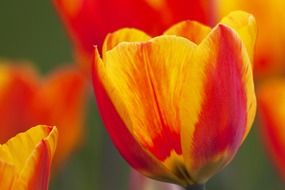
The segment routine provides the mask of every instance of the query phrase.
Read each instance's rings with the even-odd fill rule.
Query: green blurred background
[[[32,62],[37,69],[43,74],[47,73],[62,64],[72,64],[72,48],[58,17],[52,6],[51,1],[27,0],[0,0],[0,58],[27,60]],[[119,155],[111,143],[104,129],[97,112],[94,99],[90,89],[90,96],[87,109],[86,136],[85,141],[81,147],[52,177],[50,188],[52,190],[128,190],[128,176],[129,169],[127,164]],[[281,181],[279,177],[265,153],[259,134],[258,125],[256,125],[251,132],[235,158],[228,167],[210,180],[207,186],[209,190],[283,190],[285,186]]]

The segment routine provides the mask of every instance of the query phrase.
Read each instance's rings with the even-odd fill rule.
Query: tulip
[[[4,143],[13,136],[20,132],[22,132],[39,123],[44,123],[50,125],[57,125],[60,133],[60,138],[57,150],[55,156],[55,162],[54,166],[56,167],[70,156],[70,154],[79,146],[83,133],[85,100],[87,85],[84,77],[78,72],[76,68],[68,67],[57,70],[44,79],[40,78],[32,67],[18,64],[17,66],[8,61],[1,61],[0,66],[0,143]]]
[[[261,121],[262,136],[268,151],[268,155],[271,157],[284,180],[285,180],[285,79],[271,79],[260,86],[258,93],[259,106],[260,114],[259,114]]]
[[[57,131],[56,127],[52,127],[40,125],[31,128],[27,131],[23,133],[19,133],[4,144],[0,145],[0,190],[48,190],[48,185],[51,165],[53,156],[56,148],[57,140]]]
[[[197,20],[206,24],[210,24],[214,19],[213,4],[206,0],[53,0],[55,6],[73,42],[78,55],[79,63],[83,63],[83,66],[90,70],[89,65],[85,63],[89,61],[93,54],[93,45],[97,44],[97,45],[101,46],[107,33],[112,32],[123,27],[136,27],[153,35],[157,35],[176,22],[187,19],[192,19]]]
[[[181,185],[190,189],[201,188],[208,179],[223,168],[231,161],[250,130],[255,115],[256,105],[251,62],[255,36],[255,21],[252,15],[238,11],[230,14],[212,29],[197,22],[183,21],[173,26],[162,35],[154,38],[139,30],[126,28],[117,31],[108,35],[103,43],[102,59],[96,46],[95,50],[95,59],[93,67],[93,83],[96,99],[103,122],[114,144],[124,158],[132,167],[148,177]]]
[[[256,52],[254,69],[254,73],[257,79],[263,79],[268,77],[272,75],[279,74],[285,71],[285,56],[284,52],[285,46],[285,27],[279,21],[285,19],[284,9],[285,9],[285,0],[275,0],[271,1],[265,0],[236,0],[232,1],[226,0],[220,0],[216,3],[219,11],[219,15],[222,16],[233,10],[239,9],[247,11],[253,14],[256,18],[258,25],[258,36],[256,44]],[[274,31],[274,34],[271,32]]]
[[[139,173],[134,170],[132,170],[130,177],[130,190],[183,190],[178,186],[173,184],[165,183],[153,180],[145,177]]]

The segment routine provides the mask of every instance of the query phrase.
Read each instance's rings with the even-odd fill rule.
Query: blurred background
[[[2,0],[0,3],[0,59],[4,58],[30,61],[43,75],[61,64],[72,64],[72,48],[64,29],[50,1],[27,0],[23,1],[17,0]],[[87,106],[87,118],[85,134],[85,139],[80,147],[53,175],[51,179],[50,190],[56,190],[124,190],[128,189],[129,168],[127,164],[119,155],[117,151],[113,146],[101,122],[97,112],[95,103],[90,84],[90,94]],[[207,185],[209,190],[251,190],[255,189],[264,190],[282,190],[285,186],[281,181],[279,177],[265,153],[263,145],[260,139],[258,125],[255,124],[248,137],[235,158],[230,165],[217,175],[212,178]]]

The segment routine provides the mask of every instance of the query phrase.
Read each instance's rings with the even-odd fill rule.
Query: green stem
[[[205,184],[195,184],[187,186],[185,190],[206,190],[206,188]]]

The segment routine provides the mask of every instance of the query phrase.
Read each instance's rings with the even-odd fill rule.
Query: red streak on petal
[[[143,109],[146,114],[142,119],[146,121],[146,126],[148,133],[152,140],[151,144],[142,142],[143,146],[149,151],[158,159],[161,161],[163,161],[170,156],[172,151],[180,155],[182,154],[181,142],[180,133],[180,126],[178,114],[172,115],[170,113],[178,113],[178,107],[167,105],[171,103],[166,101],[165,94],[162,93],[165,88],[169,88],[168,84],[169,78],[169,71],[165,71],[164,67],[159,64],[153,64],[153,60],[152,57],[155,57],[153,48],[151,43],[146,43],[141,50],[137,52],[137,59],[139,60],[136,65],[137,68],[134,68],[132,72],[134,77],[133,81],[135,81],[134,88],[139,92],[138,95],[143,103]],[[166,109],[170,107],[175,111],[171,112]],[[149,58],[145,60],[145,56],[149,56]],[[136,69],[140,67],[140,70]],[[142,139],[144,138],[140,137]]]
[[[204,97],[200,118],[195,127],[193,143],[193,154],[194,158],[197,162],[202,164],[216,155],[226,150],[230,150],[234,154],[240,145],[242,139],[246,128],[247,113],[246,106],[247,104],[244,83],[242,80],[242,73],[241,68],[242,64],[241,46],[238,44],[226,27],[221,26],[220,28],[218,40],[213,43],[219,43],[216,50],[213,50],[215,55],[209,61],[215,62],[215,67],[213,68],[211,63],[207,69],[206,74]]]
[[[47,143],[43,140],[42,140],[38,146],[37,148],[39,152],[38,154],[39,154],[35,161],[37,162],[34,169],[35,172],[29,182],[28,186],[28,190],[48,190],[49,178],[50,174],[51,160]]]
[[[182,153],[181,143],[180,138],[180,133],[176,133],[175,131],[171,131],[169,127],[163,127],[163,131],[154,138],[152,139],[153,145],[146,148],[155,156],[155,157],[162,161],[165,161],[170,155],[173,150],[176,154],[181,155]]]

